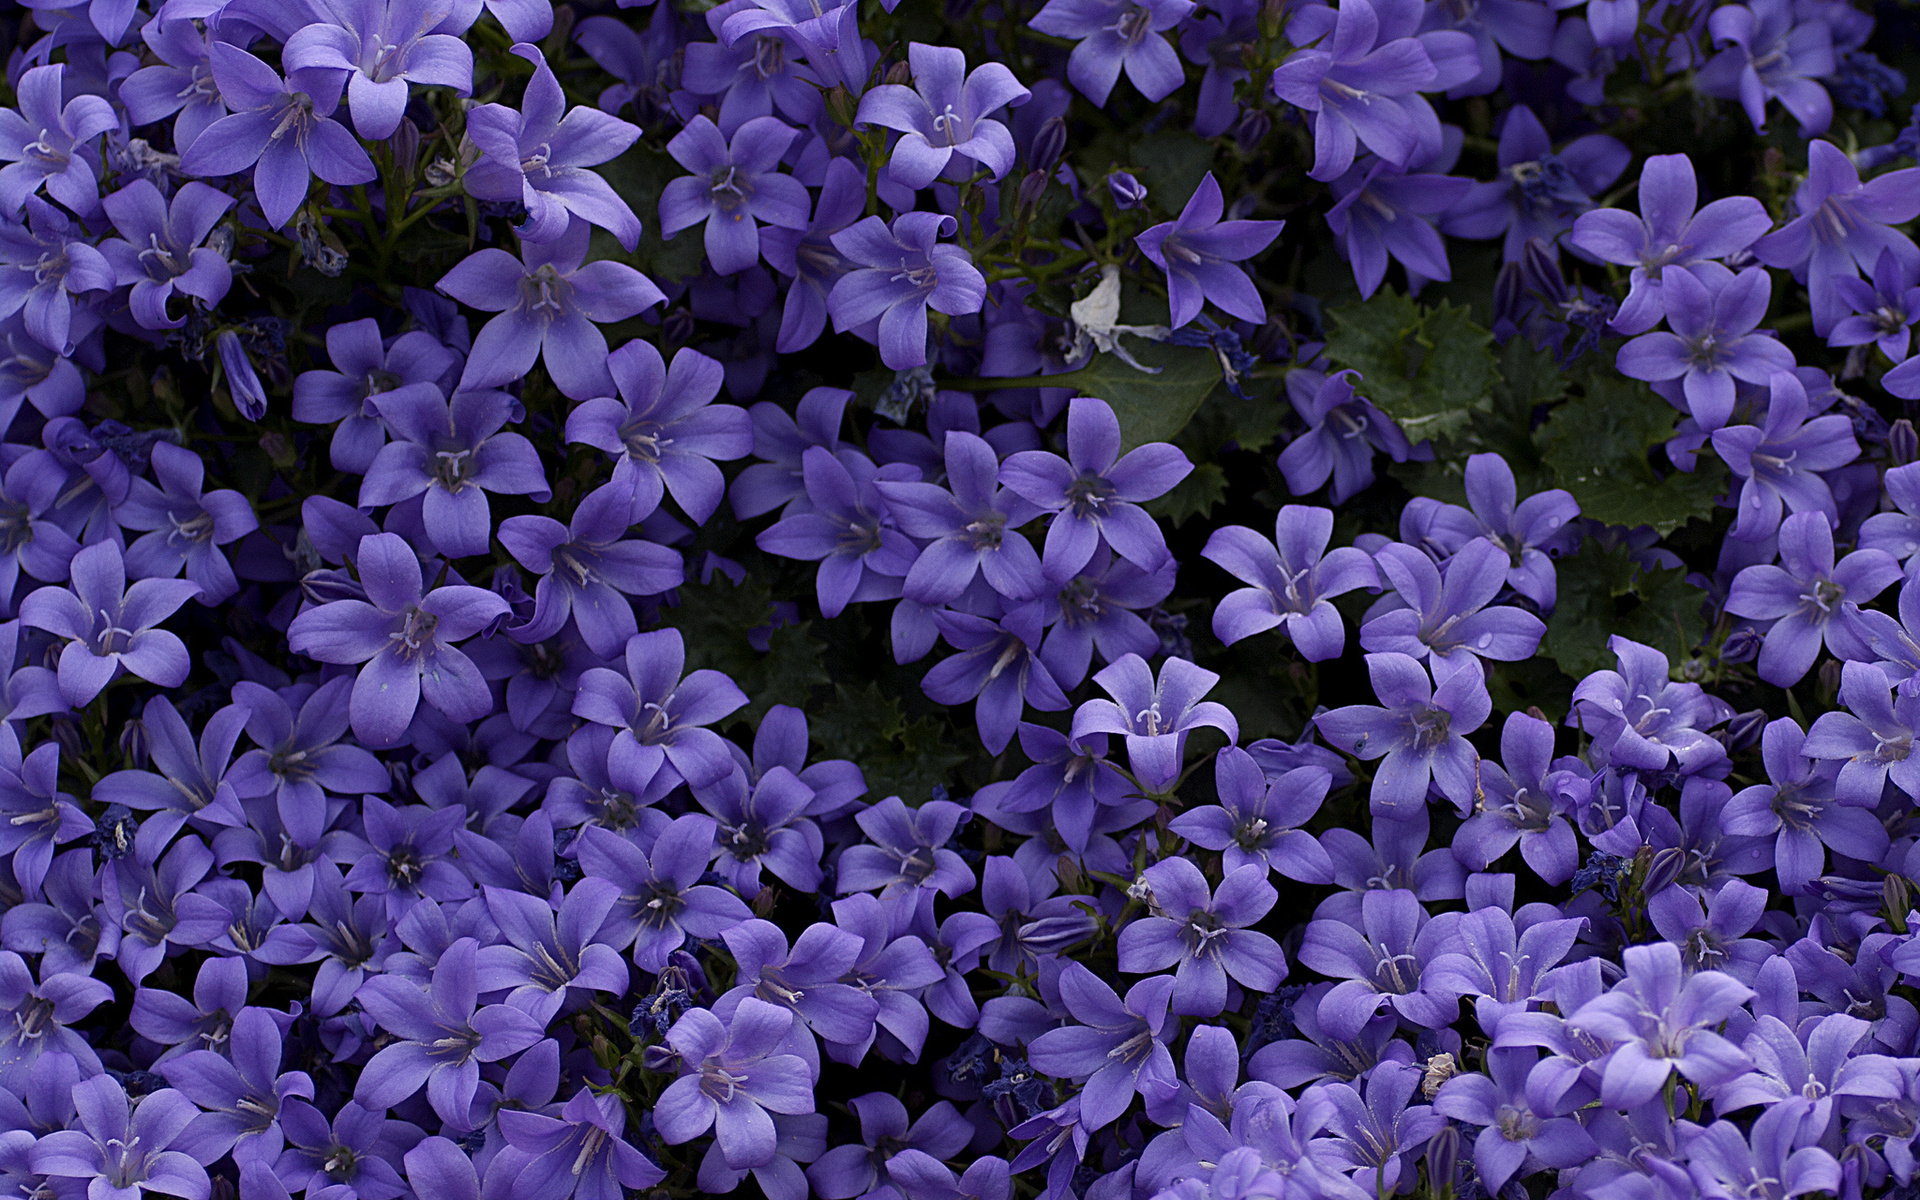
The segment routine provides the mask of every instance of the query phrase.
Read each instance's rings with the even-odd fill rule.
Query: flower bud
[[[1902,417],[1891,425],[1887,439],[1894,466],[1903,466],[1920,459],[1920,439],[1911,420]]]
[[[310,572],[301,579],[302,590],[309,603],[322,604],[335,600],[349,599],[364,600],[367,596],[360,584],[346,570],[329,568]]]
[[[1890,923],[1897,933],[1906,933],[1906,917],[1911,910],[1911,889],[1905,877],[1897,874],[1889,874],[1883,881],[1882,891],[1884,908]]]
[[[1234,128],[1235,142],[1242,153],[1249,156],[1253,155],[1271,132],[1272,118],[1261,108],[1247,108]]]
[[[1438,1196],[1450,1190],[1456,1177],[1460,1146],[1460,1135],[1454,1126],[1448,1125],[1430,1138],[1424,1151],[1427,1161],[1430,1194]]]
[[[900,86],[911,86],[913,81],[912,71],[910,64],[904,61],[897,61],[889,66],[885,74],[884,83]]]
[[[1685,864],[1685,853],[1679,847],[1667,847],[1655,852],[1652,856],[1642,886],[1642,896],[1649,898],[1655,896],[1677,881]]]
[[[277,432],[271,432],[261,437],[259,444],[275,467],[284,470],[292,468],[297,464],[298,458],[290,441],[285,435]]]
[[[1023,210],[1030,210],[1037,207],[1043,197],[1049,182],[1046,172],[1042,170],[1033,170],[1022,179],[1017,189],[1017,205]]]
[[[1034,139],[1030,150],[1029,165],[1032,169],[1043,172],[1050,171],[1063,153],[1067,138],[1067,128],[1063,118],[1056,116],[1044,121]]]
[[[836,123],[848,127],[852,127],[858,108],[858,101],[843,84],[837,84],[824,94],[825,107],[828,113]]]
[[[1116,172],[1108,177],[1108,186],[1117,208],[1124,211],[1139,207],[1145,200],[1149,190],[1131,174],[1126,172]]]
[[[1720,661],[1724,664],[1739,664],[1749,662],[1756,658],[1764,639],[1758,631],[1750,627],[1744,627],[1731,633],[1723,644],[1720,653]]]
[[[1843,666],[1840,660],[1830,658],[1821,664],[1816,677],[1816,695],[1823,706],[1830,706],[1834,703],[1841,683]]]
[[[397,173],[401,179],[410,182],[417,171],[421,140],[420,130],[410,119],[404,117],[388,141]]]
[[[131,768],[143,770],[148,766],[150,738],[142,720],[138,718],[130,718],[122,725],[117,739],[119,748]]]
[[[52,719],[51,732],[63,755],[75,758],[85,757],[87,748],[84,738],[77,724],[68,716],[56,714]]]
[[[668,312],[662,319],[661,328],[663,339],[670,345],[685,345],[695,333],[695,317],[689,308],[677,307]]]
[[[1735,715],[1725,728],[1724,740],[1729,753],[1740,753],[1758,744],[1768,720],[1767,714],[1762,710],[1752,710]]]

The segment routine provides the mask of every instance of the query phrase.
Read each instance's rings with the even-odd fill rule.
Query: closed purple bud
[[[1041,170],[1035,170],[1028,173],[1020,182],[1017,193],[1017,203],[1021,209],[1029,210],[1037,207],[1045,192],[1049,182],[1049,178],[1046,172]]]
[[[667,344],[676,346],[686,344],[693,336],[695,329],[695,318],[690,309],[677,307],[662,317],[661,330],[663,339]]]
[[[1768,714],[1762,710],[1753,710],[1738,714],[1729,721],[1724,731],[1724,740],[1730,753],[1740,753],[1758,744],[1768,720]]]
[[[237,332],[227,329],[219,333],[215,340],[219,358],[234,405],[242,417],[250,421],[260,421],[267,413],[267,398],[258,376]]]
[[[1129,210],[1139,207],[1144,201],[1147,195],[1147,188],[1128,172],[1116,172],[1108,177],[1108,185],[1117,208],[1123,210]]]
[[[913,79],[912,70],[910,64],[904,61],[897,61],[889,66],[885,74],[884,83],[899,86],[911,86]]]
[[[1244,111],[1234,130],[1235,141],[1242,153],[1248,155],[1254,154],[1272,130],[1272,120],[1265,110],[1257,108],[1250,108]]]
[[[57,713],[51,720],[51,732],[63,755],[79,758],[85,758],[87,749],[85,740],[77,725],[71,718]]]
[[[1843,664],[1839,659],[1830,658],[1821,664],[1816,677],[1816,694],[1823,706],[1831,706],[1836,698],[1841,682]]]
[[[1894,466],[1903,466],[1920,459],[1920,439],[1911,420],[1903,417],[1893,423],[1888,431],[1887,442]]]
[[[301,579],[302,592],[311,604],[323,604],[336,600],[366,600],[366,594],[360,583],[343,569],[323,569],[310,572]]]
[[[1722,664],[1739,664],[1749,662],[1756,658],[1764,641],[1764,634],[1750,627],[1744,627],[1731,633],[1722,646],[1719,657]]]
[[[1049,172],[1064,151],[1067,139],[1067,128],[1063,117],[1054,116],[1043,122],[1032,143],[1029,166],[1037,172]]]
[[[117,739],[119,749],[132,769],[144,770],[148,766],[150,740],[143,720],[137,717],[127,719],[121,728]]]
[[[404,117],[389,139],[389,143],[396,171],[401,179],[412,180],[417,169],[421,140],[420,129],[409,119]]]
[[[1456,1176],[1460,1145],[1460,1135],[1454,1126],[1448,1125],[1432,1136],[1427,1143],[1425,1154],[1428,1168],[1429,1189],[1434,1195],[1442,1194],[1450,1188]]]
[[[1676,882],[1685,864],[1685,853],[1680,847],[1667,847],[1653,853],[1642,887],[1642,896],[1651,897],[1663,891]]]

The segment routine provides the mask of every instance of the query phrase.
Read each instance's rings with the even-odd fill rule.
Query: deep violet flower
[[[888,83],[869,90],[861,99],[856,120],[899,132],[888,167],[892,180],[914,191],[927,186],[943,173],[954,174],[952,163],[980,163],[998,180],[1014,165],[1016,150],[1007,126],[989,116],[1004,106],[1022,104],[1032,95],[1003,63],[987,62],[968,73],[964,50],[915,42],[907,47],[914,88]]]
[[[1779,536],[1781,566],[1762,564],[1744,568],[1734,580],[1726,602],[1727,612],[1772,622],[1760,651],[1758,671],[1763,679],[1784,687],[1798,682],[1815,663],[1823,643],[1838,657],[1848,660],[1869,660],[1871,652],[1854,628],[1859,607],[1902,578],[1898,562],[1882,550],[1858,549],[1835,563],[1832,530],[1822,512],[1797,512],[1783,521]]]
[[[1178,54],[1163,34],[1189,16],[1195,7],[1191,0],[1051,0],[1030,20],[1034,30],[1077,41],[1068,61],[1068,79],[1097,106],[1104,106],[1123,68],[1129,79],[1148,100],[1159,101],[1179,87],[1184,77]]]
[[[1267,318],[1264,303],[1248,275],[1238,264],[1259,254],[1282,232],[1283,221],[1222,220],[1224,202],[1220,186],[1210,171],[1202,180],[1175,221],[1156,225],[1140,233],[1135,241],[1146,257],[1166,273],[1173,328],[1184,327],[1200,314],[1204,301],[1210,301],[1229,315],[1258,324]]]
[[[1257,993],[1271,992],[1287,974],[1287,961],[1278,943],[1266,935],[1247,928],[1264,917],[1278,900],[1263,865],[1249,864],[1228,872],[1214,890],[1194,863],[1176,856],[1147,868],[1142,876],[1150,902],[1149,913],[1122,928],[1117,946],[1122,971],[1144,975],[1177,966],[1171,998],[1171,1012],[1213,1018],[1228,1006],[1228,978]]]
[[[1328,742],[1364,760],[1383,759],[1373,778],[1370,803],[1375,817],[1405,818],[1424,809],[1429,785],[1433,785],[1463,813],[1471,809],[1476,788],[1473,770],[1478,757],[1463,736],[1484,724],[1492,709],[1481,671],[1474,667],[1454,672],[1436,690],[1419,661],[1401,653],[1376,653],[1365,656],[1373,688],[1384,707],[1356,705],[1325,712],[1314,718],[1315,725]]]
[[[1131,767],[1140,784],[1154,791],[1169,789],[1181,774],[1187,735],[1196,728],[1210,727],[1225,733],[1230,741],[1237,741],[1239,735],[1237,719],[1224,705],[1203,699],[1221,677],[1178,657],[1164,659],[1157,680],[1145,660],[1131,653],[1095,674],[1094,680],[1112,699],[1088,699],[1075,713],[1071,737],[1078,743],[1093,733],[1123,735]]]
[[[883,363],[898,371],[927,363],[928,307],[952,317],[979,312],[986,299],[986,280],[964,249],[937,240],[956,229],[955,217],[917,211],[900,214],[890,226],[878,217],[868,217],[831,235],[831,245],[854,266],[834,283],[826,303],[837,331],[852,331],[879,346]],[[794,228],[805,228],[808,218],[803,210]]]
[[[192,666],[185,645],[175,634],[155,627],[201,591],[198,584],[185,580],[148,578],[128,584],[121,549],[110,540],[85,548],[72,558],[72,588],[42,587],[29,594],[20,606],[22,623],[70,639],[60,654],[58,673],[61,694],[73,707],[84,707],[124,670],[163,687],[176,687],[184,682]]]

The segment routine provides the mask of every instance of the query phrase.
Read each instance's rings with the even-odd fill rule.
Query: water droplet
[[[1479,649],[1484,650],[1488,649],[1491,645],[1493,641],[1493,635],[1489,633],[1481,635],[1477,643]]]

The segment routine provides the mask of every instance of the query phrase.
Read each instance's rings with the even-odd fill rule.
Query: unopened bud
[[[1116,172],[1108,177],[1108,186],[1116,207],[1124,211],[1139,207],[1144,202],[1149,190],[1131,174],[1126,172]]]
[[[1279,37],[1284,26],[1286,17],[1291,6],[1291,0],[1262,0],[1259,16],[1259,24],[1262,37],[1270,40]]]
[[[1658,894],[1677,881],[1685,864],[1685,852],[1677,847],[1667,847],[1653,853],[1642,887],[1642,895],[1649,898]]]
[[[689,341],[695,332],[695,318],[691,310],[684,307],[676,307],[662,317],[661,328],[663,339],[673,345],[683,345]]]
[[[336,600],[363,600],[367,597],[364,588],[346,570],[329,568],[308,572],[301,580],[301,588],[304,596],[312,604],[323,604]]]
[[[911,86],[913,79],[912,71],[909,63],[901,60],[890,65],[885,73],[884,82],[900,86]]]
[[[397,173],[400,179],[411,182],[417,169],[421,140],[420,129],[409,119],[404,118],[388,140]]]
[[[282,433],[272,432],[263,436],[259,442],[260,447],[266,454],[276,468],[285,469],[293,467],[297,461],[297,456],[291,443]]]
[[[1725,732],[1725,743],[1730,753],[1740,753],[1758,744],[1768,720],[1766,712],[1762,710],[1752,710],[1735,715],[1728,723]]]
[[[1821,664],[1816,677],[1816,695],[1823,706],[1831,706],[1837,696],[1842,679],[1843,665],[1840,660],[1830,658]]]
[[[1911,889],[1905,877],[1897,874],[1889,874],[1882,883],[1883,903],[1890,923],[1896,933],[1907,933],[1906,918],[1911,909]]]
[[[1720,661],[1724,664],[1740,664],[1752,661],[1758,654],[1764,639],[1763,635],[1751,627],[1743,627],[1732,632],[1723,644],[1720,653]]]
[[[137,717],[126,721],[122,726],[117,739],[119,748],[131,768],[143,771],[148,766],[150,740],[143,721]]]
[[[1018,187],[1017,202],[1021,209],[1030,210],[1038,206],[1050,181],[1044,170],[1033,170],[1022,179]]]
[[[55,715],[52,719],[52,734],[59,746],[62,754],[76,758],[84,757],[87,747],[83,736],[77,724],[69,717],[62,715]]]
[[[1272,130],[1272,118],[1261,108],[1249,108],[1243,113],[1234,130],[1234,137],[1239,150],[1246,155],[1253,156]]]
[[[1426,1099],[1432,1100],[1447,1081],[1459,1073],[1459,1064],[1451,1053],[1444,1052],[1433,1055],[1425,1064],[1422,1085],[1422,1092]]]
[[[1891,424],[1888,434],[1888,446],[1894,466],[1902,466],[1920,460],[1920,439],[1911,420],[1903,417]]]
[[[1033,169],[1044,172],[1051,170],[1064,151],[1067,139],[1067,127],[1063,118],[1056,116],[1044,121],[1033,140],[1028,165]]]
[[[1460,1135],[1452,1125],[1448,1125],[1430,1138],[1424,1151],[1427,1161],[1430,1194],[1437,1196],[1445,1194],[1452,1186],[1455,1180],[1460,1149]]]
[[[852,127],[858,108],[858,102],[843,84],[837,84],[824,94],[825,107],[830,117],[838,124],[848,127]]]

